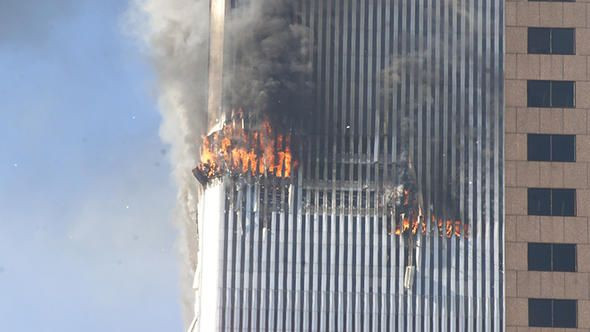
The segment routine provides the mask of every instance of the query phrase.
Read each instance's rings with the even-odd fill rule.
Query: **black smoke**
[[[227,36],[229,49],[226,69],[229,74],[225,84],[227,105],[233,109],[243,109],[246,116],[251,119],[257,120],[268,119],[278,130],[290,130],[296,127],[303,128],[302,120],[306,119],[311,106],[310,102],[312,93],[310,52],[309,39],[310,29],[302,25],[295,7],[295,0],[251,0],[237,5],[229,16]]]

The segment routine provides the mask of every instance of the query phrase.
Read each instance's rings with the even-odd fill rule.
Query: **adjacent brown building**
[[[505,7],[506,34],[505,77],[505,181],[506,185],[505,200],[506,213],[505,248],[506,321],[507,331],[569,330],[590,331],[590,251],[588,218],[590,214],[589,162],[590,158],[590,117],[588,113],[590,106],[590,0],[542,1],[506,0]]]

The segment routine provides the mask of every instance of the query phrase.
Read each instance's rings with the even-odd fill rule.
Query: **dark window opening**
[[[538,80],[529,80],[527,83],[527,107],[550,107],[573,108],[575,104],[574,100],[575,96],[575,82],[571,81],[560,81]]]
[[[552,189],[551,202],[551,211],[552,215],[557,216],[575,216],[575,190],[569,189]]]
[[[569,162],[575,162],[575,135],[559,135],[537,134],[527,134],[527,156],[529,161],[546,161]]]
[[[529,299],[529,326],[540,327],[553,327],[552,300],[540,299]]]
[[[574,82],[566,81],[551,81],[551,106],[554,107],[572,108],[574,105]]]
[[[571,55],[575,54],[575,28],[558,28],[536,27],[530,27],[528,30],[528,53],[533,54],[554,54]]]
[[[529,299],[528,303],[529,307],[529,326],[536,327],[552,327],[573,328],[577,327],[577,300],[538,299]]]
[[[575,189],[557,189],[535,188],[528,188],[528,215],[555,216],[575,216],[576,204],[576,193]]]
[[[575,150],[576,152],[576,144],[575,135],[552,135],[551,139],[552,146],[551,150],[552,154],[552,161],[569,162],[574,162],[576,159]]]
[[[551,54],[551,28],[528,28],[528,53],[533,54]]]
[[[563,244],[541,243],[528,243],[528,251],[527,255],[528,261],[528,271],[548,271],[571,272],[576,272],[576,244]]]
[[[528,189],[528,215],[551,215],[551,193],[550,189]]]
[[[576,244],[553,244],[553,258],[553,271],[568,272],[576,272]]]
[[[534,243],[528,243],[528,254],[527,252],[528,260],[528,271],[552,271],[552,250],[550,244]]]

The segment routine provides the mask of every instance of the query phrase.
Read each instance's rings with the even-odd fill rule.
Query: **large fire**
[[[195,170],[208,180],[226,174],[255,175],[273,175],[279,178],[289,178],[297,164],[291,151],[291,136],[275,133],[269,122],[264,120],[257,130],[248,130],[239,122],[234,121],[224,124],[222,129],[203,139],[201,154],[201,162]]]

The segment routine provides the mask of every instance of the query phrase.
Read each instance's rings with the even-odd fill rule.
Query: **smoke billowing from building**
[[[139,0],[134,2],[128,18],[129,27],[147,44],[149,53],[158,77],[158,97],[162,120],[160,135],[163,141],[170,144],[173,173],[178,189],[178,202],[173,218],[180,231],[178,244],[181,254],[181,280],[184,317],[189,323],[193,316],[194,294],[192,287],[197,260],[197,242],[196,205],[200,190],[191,172],[199,157],[201,136],[206,132],[207,104],[207,83],[209,31],[209,0]]]
[[[223,59],[216,77],[221,81],[218,105],[210,101],[215,95],[206,69],[219,59],[209,59],[209,0],[148,0],[143,7],[151,17],[148,35],[160,77],[160,91],[164,120],[163,137],[172,144],[182,206],[186,207],[187,243],[195,253],[194,207],[199,190],[189,171],[198,163],[200,138],[214,128],[218,135],[213,144],[239,147],[243,153],[232,170],[243,170],[250,148],[240,142],[251,142],[259,150],[260,141],[254,134],[267,119],[275,132],[298,138],[294,157],[299,166],[289,184],[264,177],[252,178],[261,164],[249,164],[240,178],[216,174],[214,183],[204,193],[199,214],[199,231],[206,224],[209,232],[200,236],[201,253],[210,274],[195,279],[195,285],[207,292],[206,312],[196,316],[207,320],[204,326],[233,330],[248,328],[259,330],[315,328],[345,330],[378,325],[391,330],[439,330],[444,323],[448,330],[499,330],[503,317],[501,266],[504,258],[500,241],[503,228],[501,176],[502,80],[501,0],[491,0],[483,7],[478,0],[419,2],[412,0],[359,1],[355,0],[284,0],[214,1],[221,6],[223,33],[216,36],[215,56]],[[236,111],[243,115],[246,125],[229,139],[239,143],[226,145],[223,134]],[[226,163],[233,164],[235,158],[213,149]],[[343,312],[356,318],[351,321],[341,319]],[[369,290],[377,290],[386,295],[377,298]],[[253,296],[260,289],[268,290],[268,294]],[[320,301],[327,293],[333,301]]]
[[[261,121],[266,117],[274,127],[281,130],[290,130],[302,120],[309,119],[311,105],[310,101],[312,88],[309,35],[309,29],[301,24],[301,19],[295,9],[295,1],[287,0],[253,0],[233,8],[226,25],[227,46],[226,53],[229,70],[225,76],[226,107],[244,110],[246,117]]]

